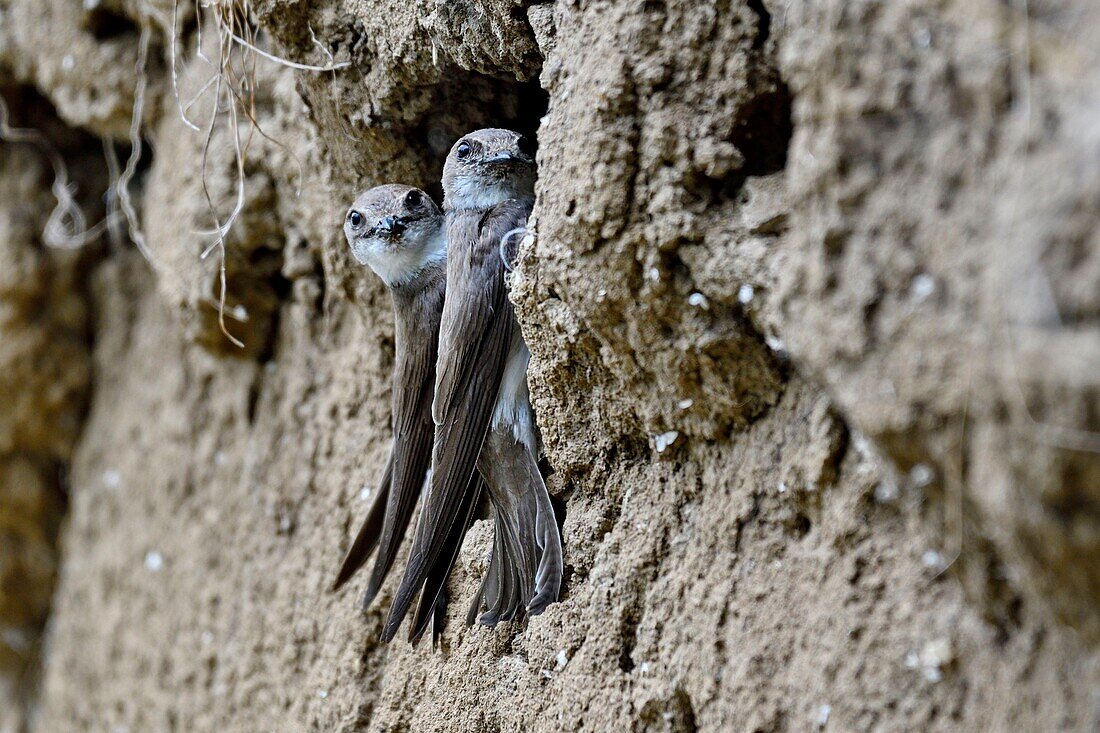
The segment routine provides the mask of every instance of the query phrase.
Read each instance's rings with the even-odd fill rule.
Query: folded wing
[[[484,212],[455,212],[448,216],[448,287],[441,321],[435,395],[432,412],[436,424],[435,441],[432,457],[432,480],[418,526],[411,556],[381,638],[390,640],[452,537],[453,525],[466,521],[463,512],[480,450],[491,420],[514,325],[512,310],[506,291],[499,245],[504,233],[524,225],[530,205],[517,201],[507,201]]]

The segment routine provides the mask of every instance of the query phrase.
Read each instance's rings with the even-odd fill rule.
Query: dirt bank
[[[210,240],[208,194],[222,213],[233,209],[238,189],[232,127],[218,126],[206,154],[173,92],[171,48],[186,116],[206,120],[214,109],[203,92],[212,69],[193,52],[199,39],[190,2],[171,24],[172,2],[0,0],[0,80],[15,114],[38,97],[67,158],[92,170],[103,161],[97,135],[120,141],[125,155],[142,27],[151,29],[142,135],[147,144],[132,185],[149,256],[108,238],[78,253],[57,253],[41,244],[49,172],[33,149],[0,143],[0,708],[5,697],[23,701],[33,731],[1093,730],[1100,725],[1100,16],[1087,2],[252,1],[261,43],[286,58],[316,66],[348,64],[331,73],[260,65],[240,214],[225,244],[227,330],[246,345],[234,348],[219,326],[220,252],[202,259]],[[530,382],[560,507],[567,564],[564,598],[543,616],[492,631],[462,624],[492,534],[483,520],[469,536],[449,589],[454,598],[441,648],[378,647],[382,610],[360,613],[359,585],[334,596],[326,591],[386,458],[393,353],[389,297],[353,262],[338,223],[358,189],[393,179],[435,191],[443,154],[460,133],[487,123],[538,133],[537,237],[522,252],[511,286],[518,316],[533,353]],[[39,685],[32,671],[59,558]],[[19,628],[27,650],[14,649],[7,628]]]

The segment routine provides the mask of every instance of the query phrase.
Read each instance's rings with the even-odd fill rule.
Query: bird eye
[[[363,216],[357,210],[351,210],[348,215],[348,220],[353,228],[358,228],[362,225],[363,221]]]
[[[413,210],[421,205],[423,198],[421,192],[415,189],[412,189],[406,195],[404,201],[405,207],[409,210]]]
[[[534,160],[536,153],[536,148],[534,142],[528,137],[524,135],[520,135],[517,140],[516,145],[519,152],[533,160]]]
[[[469,157],[472,152],[472,145],[466,141],[462,141],[456,146],[455,153],[458,160],[463,160]]]

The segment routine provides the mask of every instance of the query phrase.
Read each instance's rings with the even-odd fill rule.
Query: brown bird
[[[370,267],[384,282],[391,293],[395,322],[395,362],[393,374],[392,415],[393,441],[389,460],[379,486],[379,493],[344,560],[333,587],[340,588],[364,564],[377,544],[378,553],[363,600],[364,610],[371,604],[392,566],[414,510],[429,467],[435,426],[431,414],[439,328],[444,302],[446,278],[446,245],[443,213],[425,192],[408,186],[391,184],[373,188],[360,195],[345,217],[344,232],[356,260]],[[449,556],[444,552],[433,574],[447,576],[453,563],[457,544]],[[468,516],[481,488],[476,484],[463,506]],[[436,613],[437,632],[443,613]],[[433,596],[433,604],[442,598]]]
[[[406,570],[382,635],[384,642],[392,638],[418,592],[420,596],[410,636],[416,637],[429,618],[438,593],[434,576],[441,558],[446,558],[467,528],[469,499],[479,491],[478,472],[484,479],[494,511],[494,543],[488,570],[467,619],[471,622],[483,608],[480,621],[488,627],[526,612],[537,614],[558,598],[563,568],[560,536],[548,492],[537,467],[538,436],[525,378],[529,355],[507,296],[502,252],[505,235],[523,229],[532,206],[535,175],[534,149],[527,138],[512,131],[489,128],[469,134],[453,145],[444,167],[448,286],[441,323],[433,413],[436,426],[431,479]]]

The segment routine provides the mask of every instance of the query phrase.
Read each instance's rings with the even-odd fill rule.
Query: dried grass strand
[[[61,154],[43,133],[33,128],[14,127],[10,125],[10,113],[4,100],[0,98],[0,140],[16,143],[28,144],[38,149],[46,158],[53,171],[51,192],[57,202],[48,217],[42,233],[42,241],[49,247],[60,249],[78,249],[98,239],[107,228],[107,218],[90,227],[82,210],[75,200],[76,185],[70,181],[68,168]]]

